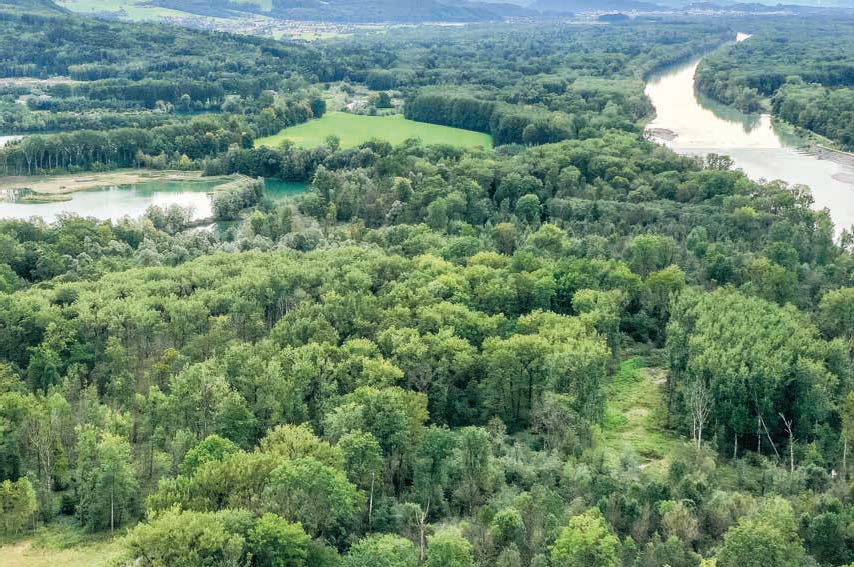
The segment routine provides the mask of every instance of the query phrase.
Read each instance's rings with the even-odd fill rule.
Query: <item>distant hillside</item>
[[[802,0],[801,2],[784,4],[780,3],[776,4],[729,2],[694,2],[686,5],[684,9],[691,10],[728,11],[754,14],[773,13],[783,11],[804,14],[819,14],[832,12],[836,8],[842,8],[846,6],[845,0],[837,2],[828,2],[823,6],[811,5],[808,0]],[[854,0],[850,0],[848,7],[854,7]]]
[[[614,10],[625,11],[639,10],[640,11],[660,9],[661,7],[656,4],[639,0],[536,0],[530,7],[544,13],[565,13]]]
[[[68,13],[67,10],[58,6],[50,0],[0,0],[0,11],[4,12],[17,11],[24,11],[32,13]]]
[[[532,14],[531,10],[512,4],[488,3],[460,1],[452,4],[433,0],[273,0],[265,6],[254,3],[229,0],[150,0],[146,5],[172,9],[188,13],[207,16],[230,17],[241,14],[254,13],[290,20],[344,22],[470,22],[499,20],[507,16]]]

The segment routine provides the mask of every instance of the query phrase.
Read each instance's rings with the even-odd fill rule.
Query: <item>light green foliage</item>
[[[426,402],[425,396],[397,388],[378,389],[369,387],[362,387],[345,397],[340,405],[328,415],[326,425],[327,433],[334,438],[339,438],[349,432],[359,430],[370,433],[376,438],[386,455],[402,450],[410,436],[417,435],[427,417]]]
[[[473,548],[470,542],[463,537],[458,530],[450,529],[445,529],[435,533],[428,538],[428,548],[427,567],[474,567]]]
[[[257,564],[264,567],[305,567],[308,555],[309,537],[302,529],[301,525],[287,522],[277,515],[267,513],[262,516],[248,534],[248,541]]]
[[[626,299],[624,292],[617,290],[603,291],[591,289],[580,289],[572,298],[573,309],[581,315],[582,320],[588,322],[600,333],[607,338],[610,347],[614,356],[618,353],[620,342],[620,315]]]
[[[14,482],[5,479],[0,485],[0,533],[7,534],[17,534],[32,525],[37,509],[37,504],[36,494],[29,480],[24,477]]]
[[[569,240],[565,232],[553,224],[545,224],[528,237],[525,243],[526,247],[537,252],[539,254],[545,254],[556,258],[562,256],[569,246]]]
[[[729,530],[725,536],[723,545],[717,556],[717,565],[721,567],[763,567],[767,565],[772,565],[784,567],[793,567],[802,565],[803,549],[798,541],[789,534],[785,534],[771,525],[760,520],[745,520]]]
[[[541,404],[543,393],[547,390],[571,394],[576,398],[576,406],[582,418],[595,423],[601,416],[600,386],[605,375],[608,359],[606,349],[584,320],[540,312],[536,312],[520,319],[520,329],[528,333],[514,335],[506,339],[489,339],[484,344],[484,357],[488,370],[488,377],[484,384],[484,399],[488,407],[511,428],[528,427],[534,410]]]
[[[212,361],[191,366],[178,374],[172,380],[170,386],[173,394],[170,398],[174,417],[181,425],[193,431],[201,438],[213,433],[218,433],[227,438],[235,437],[242,442],[254,430],[254,417],[248,409],[243,399],[235,396],[226,379]],[[231,422],[229,414],[236,409],[243,417],[236,422]]]
[[[422,334],[412,328],[391,328],[380,333],[378,343],[394,364],[403,370],[405,383],[412,389],[427,394],[430,415],[440,419],[444,415],[449,422],[455,418],[457,403],[454,395],[458,390],[458,384],[467,381],[473,372],[477,356],[476,350],[469,342],[453,333],[448,329],[442,329],[438,333]]]
[[[181,475],[192,476],[198,467],[210,461],[217,460],[221,460],[227,456],[240,450],[235,444],[228,440],[215,435],[206,438],[194,448],[187,452],[180,466]]]
[[[355,431],[341,436],[338,445],[344,456],[344,468],[350,480],[362,489],[368,489],[382,473],[383,458],[381,449],[375,437],[369,433]]]
[[[819,323],[823,331],[830,336],[845,338],[849,340],[854,340],[854,288],[849,287],[829,292],[822,297],[819,307]]]
[[[470,513],[481,504],[497,482],[497,471],[488,432],[484,428],[474,427],[465,427],[458,432],[457,446],[453,454],[454,470],[454,496]]]
[[[619,541],[610,531],[603,517],[594,509],[584,514],[572,517],[567,526],[562,531],[551,549],[552,557],[552,564],[556,567],[586,567],[592,565],[603,567],[618,567],[620,563],[618,554],[620,547]]]
[[[516,215],[525,223],[529,225],[534,225],[539,224],[541,212],[541,206],[539,198],[536,194],[528,193],[519,198],[516,204],[515,209]]]
[[[507,508],[496,513],[493,519],[490,531],[494,542],[498,548],[503,548],[512,545],[520,546],[524,544],[525,534],[525,525],[522,517],[519,511],[512,508]]]
[[[309,534],[317,536],[329,535],[334,536],[346,531],[355,520],[364,503],[364,497],[340,470],[336,470],[311,458],[301,458],[286,461],[271,472],[263,493],[264,507],[291,521],[300,522]],[[312,502],[312,506],[305,506],[306,502]]]
[[[632,240],[629,250],[629,263],[633,271],[645,277],[654,271],[661,270],[673,262],[676,248],[676,243],[672,238],[653,234],[638,235]]]
[[[241,534],[232,532],[228,526],[228,518],[236,513],[231,512],[209,513],[170,510],[163,513],[150,523],[140,525],[130,531],[123,541],[129,559],[140,561],[142,565],[153,567],[194,567],[200,565],[214,565],[237,564],[244,555],[246,542]]]
[[[684,502],[664,501],[659,506],[659,512],[661,516],[661,522],[665,537],[668,538],[672,536],[677,538],[683,542],[690,544],[698,539],[700,535],[699,528],[699,524],[693,513]]]
[[[702,514],[707,524],[707,529],[717,538],[721,537],[729,528],[737,523],[739,519],[753,512],[756,506],[756,502],[750,495],[737,492],[726,492],[717,489],[710,496],[703,505]]]
[[[81,443],[78,465],[80,499],[78,514],[83,524],[93,530],[115,529],[134,517],[138,503],[138,488],[137,475],[131,457],[131,447],[127,440],[110,433],[98,433],[90,429],[83,434],[84,439]]]
[[[734,437],[755,434],[758,420],[762,431],[779,440],[783,435],[780,413],[793,421],[797,436],[803,439],[811,434],[812,424],[822,420],[830,411],[833,392],[840,377],[831,363],[835,346],[819,339],[817,330],[802,314],[730,291],[718,291],[711,294],[692,292],[677,302],[668,331],[668,347],[673,375],[678,387],[690,379],[703,380],[708,385],[714,406],[711,422],[717,424],[719,445],[732,447]]]
[[[522,567],[522,557],[517,547],[513,543],[509,546],[501,551],[496,559],[496,567]]]
[[[415,547],[411,541],[394,535],[386,534],[369,536],[356,543],[350,550],[344,561],[344,567],[417,567],[418,559]]]
[[[141,218],[106,221],[59,215],[53,223],[0,220],[0,479],[9,526],[23,513],[36,532],[10,544],[28,561],[50,548],[55,564],[74,564],[47,538],[78,547],[96,539],[76,532],[132,525],[124,562],[145,565],[463,566],[538,567],[568,565],[697,567],[701,557],[736,563],[752,537],[774,558],[839,566],[854,558],[853,515],[846,491],[852,436],[850,320],[851,236],[835,229],[804,188],[749,180],[727,156],[689,159],[645,139],[639,127],[652,113],[639,76],[717,45],[732,34],[730,25],[705,17],[676,22],[635,18],[622,25],[592,26],[515,22],[489,26],[391,28],[318,45],[61,16],[43,0],[22,0],[0,6],[0,52],[7,77],[0,101],[0,131],[27,134],[0,149],[0,186],[14,188],[21,182],[71,189],[95,172],[146,177],[148,169],[190,168],[216,179],[275,179],[312,186],[295,200],[276,201],[272,183],[247,182],[215,197],[215,214],[236,220],[213,230],[190,230],[189,210],[153,208]],[[411,119],[324,115],[327,93],[336,108],[367,95],[366,88],[388,92]],[[825,116],[809,86],[763,73],[760,82],[784,81],[785,112]],[[306,148],[290,142],[270,148],[258,140],[299,124],[317,138]],[[828,51],[809,71],[844,78],[844,59]],[[766,16],[753,23],[764,32],[798,27],[793,18]],[[381,138],[439,131],[435,144]],[[803,34],[788,43],[815,55],[813,40]],[[32,487],[22,513],[12,485]],[[186,7],[216,13],[223,7],[192,0]],[[0,563],[17,562],[4,545]],[[479,7],[441,7],[475,14]],[[282,2],[265,6],[278,18]],[[4,203],[12,209],[48,205]]]
[[[538,403],[547,385],[553,380],[549,360],[552,349],[549,343],[545,338],[533,335],[515,335],[507,339],[488,339],[484,344],[484,356],[487,362],[488,381],[484,385],[484,395],[489,405],[489,400],[495,400],[492,404],[493,412],[513,428],[524,428],[529,424],[534,406]]]
[[[279,426],[270,431],[261,441],[259,447],[261,451],[290,460],[304,458],[311,458],[329,467],[337,469],[343,468],[344,458],[341,449],[317,437],[308,424],[298,425],[285,425]]]
[[[700,567],[702,563],[702,557],[691,550],[691,547],[674,536],[669,537],[664,541],[657,535],[641,549],[635,563],[639,567],[658,567],[662,565],[667,565],[671,567]]]
[[[658,318],[660,322],[666,324],[670,311],[670,304],[686,285],[686,275],[678,266],[670,266],[662,270],[649,274],[645,281],[648,292],[647,303],[652,314]]]

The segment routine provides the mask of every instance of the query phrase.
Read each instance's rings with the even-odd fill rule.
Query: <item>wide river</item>
[[[700,58],[666,69],[650,77],[645,89],[656,110],[656,117],[646,128],[653,138],[681,154],[702,155],[713,153],[729,155],[733,160],[735,165],[753,179],[782,180],[792,184],[803,184],[811,187],[816,209],[828,208],[837,230],[854,225],[854,167],[819,158],[802,149],[807,144],[804,140],[784,133],[775,127],[767,114],[748,115],[706,99],[694,90],[694,77]],[[747,39],[741,34],[739,40]]]

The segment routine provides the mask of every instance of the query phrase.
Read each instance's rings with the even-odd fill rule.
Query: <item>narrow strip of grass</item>
[[[643,358],[631,358],[621,363],[620,368],[606,389],[607,403],[601,438],[603,445],[617,456],[627,451],[635,452],[641,459],[643,468],[655,471],[664,470],[670,461],[670,457],[681,448],[682,443],[674,434],[666,429],[666,404],[664,382],[665,370],[645,367]]]
[[[256,146],[278,147],[287,139],[304,148],[313,148],[324,144],[329,136],[338,136],[342,147],[353,147],[373,139],[381,139],[396,145],[410,138],[419,138],[426,144],[447,144],[463,147],[483,146],[488,148],[492,147],[492,139],[490,135],[478,132],[409,120],[400,115],[378,116],[367,116],[338,112],[330,112],[320,118],[285,129],[274,135],[256,140]]]
[[[37,530],[34,534],[26,535],[16,539],[0,542],[0,565],[7,567],[107,567],[115,564],[122,551],[116,539],[107,534],[89,534],[71,521],[66,522],[59,520]]]

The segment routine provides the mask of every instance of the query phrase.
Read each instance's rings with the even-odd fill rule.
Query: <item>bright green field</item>
[[[169,9],[152,6],[147,6],[140,0],[59,0],[59,5],[74,12],[83,14],[100,13],[118,13],[123,12],[122,18],[133,21],[156,20],[167,17],[187,16],[187,13]]]
[[[444,126],[418,122],[406,119],[401,115],[395,115],[376,117],[337,112],[329,112],[321,118],[288,128],[274,135],[256,140],[256,146],[278,147],[285,140],[291,140],[300,147],[311,148],[324,144],[328,136],[334,135],[339,137],[342,147],[353,147],[372,139],[382,139],[394,144],[398,144],[409,138],[419,138],[426,144],[448,144],[467,147],[476,146],[492,147],[492,138],[487,134]]]

